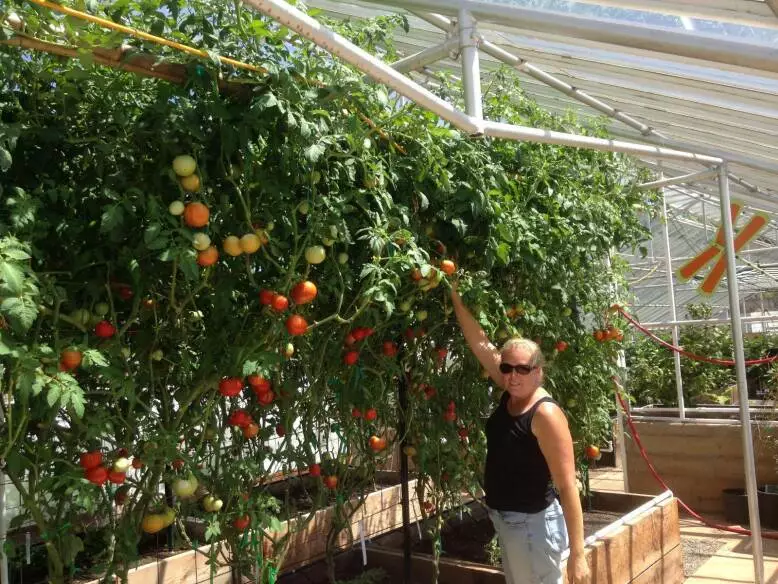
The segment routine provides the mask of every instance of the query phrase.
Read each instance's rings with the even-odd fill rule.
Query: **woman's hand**
[[[571,552],[568,561],[567,569],[568,579],[571,584],[581,584],[588,581],[589,573],[589,567],[585,557],[584,550],[577,553]]]

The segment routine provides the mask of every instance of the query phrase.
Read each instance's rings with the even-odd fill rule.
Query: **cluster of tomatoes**
[[[598,342],[619,341],[623,341],[623,332],[615,326],[611,325],[606,329],[598,329],[593,332],[593,336]]]
[[[103,454],[98,450],[94,450],[82,453],[79,458],[79,464],[84,472],[84,476],[90,483],[101,486],[108,482],[117,485],[122,485],[126,479],[126,473],[131,467],[137,469],[141,468],[143,464],[139,458],[134,458],[131,462],[128,457],[128,453],[126,449],[119,449],[116,453],[116,457],[111,465],[107,466],[103,464]]]

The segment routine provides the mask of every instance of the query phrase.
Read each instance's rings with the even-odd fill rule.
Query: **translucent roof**
[[[765,290],[778,290],[778,0],[473,0],[363,0],[353,1],[311,0],[310,5],[337,19],[360,19],[395,13],[406,14],[411,30],[396,32],[394,44],[403,58],[446,41],[448,32],[440,26],[441,16],[455,23],[460,6],[472,12],[483,39],[626,115],[636,123],[630,124],[611,118],[608,129],[615,137],[721,157],[729,162],[731,196],[749,206],[745,215],[758,211],[769,213],[772,222],[748,248],[763,250],[740,254],[738,269],[742,297],[755,297]],[[667,189],[672,257],[684,259],[705,249],[720,223],[716,178]],[[625,256],[633,265],[632,288],[638,300],[634,308],[642,321],[670,321],[662,226],[656,224],[648,258]],[[591,108],[569,92],[563,93],[519,68],[525,91],[548,111],[559,113],[574,109],[581,120],[602,119],[603,112]],[[719,316],[726,315],[728,304],[724,282],[712,297],[699,296],[695,283],[677,284],[676,301],[680,317],[687,302],[709,301]],[[461,76],[461,64],[456,53],[408,74],[421,83],[430,82],[441,69]],[[645,165],[670,177],[704,170],[694,163],[664,161],[661,170],[653,160],[643,160]],[[481,75],[485,78],[504,63],[480,51]],[[683,260],[673,261],[676,268]]]

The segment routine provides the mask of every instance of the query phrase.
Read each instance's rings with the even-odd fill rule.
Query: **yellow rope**
[[[137,38],[179,50],[186,53],[205,58],[210,58],[209,54],[205,51],[157,36],[92,15],[45,0],[28,0],[38,5],[63,14],[91,22],[100,26],[121,32]],[[219,60],[225,64],[263,74],[267,73],[267,69],[229,58],[218,56]]]

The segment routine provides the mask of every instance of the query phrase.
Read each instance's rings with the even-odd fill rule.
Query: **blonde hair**
[[[502,346],[501,353],[514,349],[526,349],[530,351],[531,355],[529,366],[534,367],[543,367],[545,364],[545,360],[542,352],[538,344],[528,339],[519,337],[515,337],[507,340]]]

